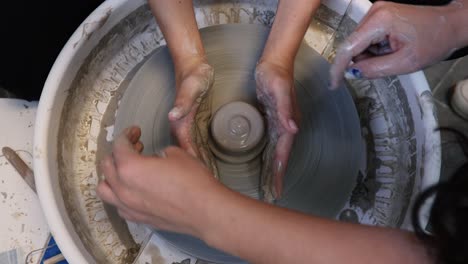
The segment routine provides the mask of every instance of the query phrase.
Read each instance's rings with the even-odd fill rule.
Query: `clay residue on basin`
[[[59,147],[58,151],[60,175],[60,184],[68,213],[84,245],[99,263],[130,263],[139,249],[137,242],[141,242],[145,237],[134,237],[137,241],[133,239],[124,221],[120,221],[120,226],[116,226],[115,222],[108,221],[109,215],[105,212],[103,204],[97,196],[95,190],[99,179],[96,165],[104,153],[108,153],[110,148],[105,136],[104,127],[111,125],[113,116],[109,110],[115,109],[119,96],[119,92],[126,83],[125,79],[138,64],[153,50],[164,42],[161,34],[154,23],[150,23],[154,18],[144,5],[124,20],[103,38],[84,62],[75,79],[69,92],[62,115],[61,127],[59,131]],[[144,234],[145,230],[141,230],[136,233]]]

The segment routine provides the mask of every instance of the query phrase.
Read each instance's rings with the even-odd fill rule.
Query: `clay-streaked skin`
[[[102,199],[117,207],[121,216],[131,221],[142,222],[163,229],[192,235],[200,238],[210,245],[242,258],[251,263],[281,264],[286,263],[380,263],[384,264],[415,263],[435,263],[424,246],[412,233],[400,230],[351,224],[324,219],[273,206],[244,196],[225,187],[212,177],[210,171],[197,160],[179,148],[171,147],[164,150],[164,157],[139,155],[141,149],[139,139],[141,132],[137,127],[126,129],[114,142],[113,154],[102,161],[101,166],[106,178],[98,187],[98,193]]]
[[[298,117],[292,76],[295,56],[314,12],[318,7],[320,2],[316,0],[299,0],[295,1],[279,1],[278,9],[272,29],[256,71],[257,89],[258,99],[265,107],[270,133],[270,144],[276,150],[272,158],[275,189],[275,196],[280,196],[283,186],[283,180],[295,134],[298,130]],[[197,155],[197,149],[202,149],[202,146],[195,146],[190,132],[198,105],[196,101],[209,89],[212,72],[207,70],[202,74],[190,75],[192,71],[199,72],[198,68],[209,69],[204,52],[193,11],[192,1],[186,0],[179,1],[167,0],[148,0],[168,44],[175,65],[177,94],[173,110],[169,114],[169,118],[172,124],[173,130],[181,146],[193,155]]]
[[[173,108],[168,115],[172,130],[176,137],[180,146],[193,156],[196,156],[203,160],[208,167],[212,167],[213,162],[206,143],[201,141],[201,137],[197,134],[201,130],[207,130],[208,122],[202,122],[195,124],[195,118],[200,104],[211,87],[214,79],[214,69],[208,64],[204,55],[204,50],[195,20],[192,1],[182,0],[184,1],[162,1],[155,0],[148,1],[164,35],[174,63],[176,78],[176,97]],[[197,129],[195,125],[202,126]]]
[[[413,6],[381,1],[375,3],[360,23],[353,34],[351,34],[338,50],[332,67],[330,71],[331,77],[331,89],[337,88],[344,74],[348,78],[377,78],[386,76],[410,73],[428,66],[448,57],[455,51],[468,45],[468,31],[466,26],[468,22],[468,0],[456,0],[445,6]]]

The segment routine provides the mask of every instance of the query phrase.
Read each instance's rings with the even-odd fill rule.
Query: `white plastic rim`
[[[58,178],[57,149],[57,140],[61,114],[67,94],[67,90],[86,57],[102,38],[121,20],[146,2],[145,0],[108,0],[95,10],[80,26],[74,33],[66,44],[55,62],[46,82],[42,94],[37,113],[34,141],[34,167],[36,184],[43,211],[53,235],[66,259],[71,263],[95,263],[92,256],[88,253],[75,230],[66,210],[60,188]],[[426,170],[422,189],[438,181],[440,168],[440,135],[432,130],[438,125],[434,115],[425,116],[424,122],[426,137],[424,148],[428,154],[423,162]],[[402,82],[408,82],[416,88],[415,92],[419,95],[430,90],[422,71],[412,74],[399,77]],[[360,21],[372,4],[366,0],[353,0],[349,8],[348,13],[353,20]],[[343,14],[350,0],[325,0],[324,4]],[[421,106],[430,112],[434,105],[430,101]],[[427,222],[427,210],[423,212],[423,223]]]
[[[34,167],[37,190],[43,211],[53,236],[64,256],[71,263],[95,263],[92,256],[88,253],[75,230],[65,207],[58,180],[58,167],[57,160],[52,157],[57,157],[57,141],[60,117],[67,94],[65,90],[69,87],[85,57],[78,54],[84,54],[88,55],[101,38],[121,20],[138,7],[146,3],[146,0],[110,0],[103,3],[81,24],[68,41],[57,58],[45,83],[37,111],[36,124],[34,139]],[[102,27],[96,26],[91,37],[83,42],[83,33],[85,28],[89,30],[89,25],[99,25],[98,21],[102,21],[104,17],[106,21]],[[110,16],[106,18],[109,10],[113,10]]]

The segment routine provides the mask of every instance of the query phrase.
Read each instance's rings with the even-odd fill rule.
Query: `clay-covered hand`
[[[457,37],[444,7],[428,6],[414,6],[378,1],[372,7],[355,30],[338,49],[332,66],[330,70],[331,76],[331,89],[337,88],[342,79],[343,75],[353,79],[366,78],[370,79],[393,75],[411,73],[447,57],[461,46],[456,40]]]
[[[199,57],[193,57],[176,66],[176,97],[173,109],[169,113],[168,115],[172,130],[182,148],[192,155],[200,157],[200,147],[194,141],[194,135],[193,130],[195,123],[195,117],[200,105],[213,83],[214,77],[214,70],[207,62],[205,58]]]
[[[264,165],[262,173],[263,185],[270,188],[274,186],[274,189],[269,190],[274,197],[266,198],[268,200],[280,197],[283,189],[283,180],[286,170],[290,153],[295,135],[298,131],[299,110],[296,101],[296,96],[293,75],[293,67],[284,67],[281,65],[261,60],[256,68],[255,76],[257,87],[257,97],[259,101],[263,106],[267,120],[269,141],[264,153],[264,157],[271,159],[267,160],[263,159],[267,166]]]
[[[127,129],[115,139],[112,150],[112,154],[103,159],[100,165],[105,180],[101,181],[97,188],[97,193],[102,200],[116,207],[120,216],[128,220],[145,223],[157,228],[199,236],[197,228],[202,220],[200,206],[208,207],[210,197],[205,197],[222,187],[213,177],[207,168],[198,160],[177,147],[170,147],[161,152],[160,156],[144,156],[140,154],[143,147],[139,139],[142,131],[137,127],[132,127]]]

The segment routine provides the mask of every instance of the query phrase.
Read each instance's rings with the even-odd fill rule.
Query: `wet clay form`
[[[257,61],[263,49],[269,30],[263,26],[253,25],[229,24],[202,28],[201,33],[208,60],[215,70],[214,84],[201,106],[196,118],[195,132],[202,138],[197,144],[207,144],[215,164],[220,181],[232,189],[254,198],[266,199],[272,186],[271,159],[274,153],[274,144],[268,141],[267,124],[258,110],[254,72]],[[363,161],[359,119],[351,96],[345,87],[333,92],[327,89],[329,63],[307,45],[302,45],[295,63],[295,85],[298,103],[302,114],[300,128],[295,140],[284,182],[284,188],[282,198],[273,202],[277,205],[295,209],[311,214],[335,218],[348,200],[355,185],[359,164]],[[142,141],[145,146],[145,154],[152,154],[164,147],[175,143],[171,137],[167,115],[174,102],[175,88],[173,66],[167,47],[161,47],[146,59],[135,71],[121,100],[116,114],[115,131],[120,131],[130,125],[139,125],[142,129]],[[182,249],[196,255],[195,248],[204,244],[200,241],[175,234],[165,234],[166,238]],[[207,252],[205,247],[202,255],[206,258]]]
[[[346,88],[333,92],[327,90],[328,73],[329,63],[307,45],[302,45],[295,63],[295,86],[302,115],[300,129],[294,144],[284,183],[284,192],[277,204],[322,216],[335,217],[346,202],[355,184],[359,162],[361,161],[360,128],[358,116],[353,101]],[[202,29],[201,33],[208,60],[215,70],[215,79],[214,84],[205,100],[201,104],[196,119],[195,133],[201,136],[197,143],[211,150],[221,181],[229,187],[259,198],[261,164],[269,161],[274,152],[266,141],[268,133],[264,119],[258,110],[255,88],[254,71],[268,34],[268,29],[257,25],[221,25]],[[173,104],[175,95],[175,84],[172,60],[165,46],[155,51],[135,72],[119,104],[116,116],[115,130],[120,131],[126,127],[135,124],[142,127],[142,141],[145,146],[145,154],[152,154],[165,147],[176,143],[171,136],[167,115]],[[264,179],[263,184],[271,185],[269,180]]]
[[[249,104],[241,101],[235,101],[227,104],[223,106],[215,113],[211,122],[211,133],[210,148],[216,158],[216,163],[220,180],[226,185],[232,189],[257,199],[261,197],[260,188],[261,154],[266,143],[264,119],[257,109]]]
[[[239,160],[223,159],[229,162],[235,163],[239,163],[243,162],[242,157],[248,154],[259,145],[264,135],[264,122],[262,117],[258,111],[255,108],[248,104],[243,102],[233,102],[225,105],[216,112],[211,123],[211,134],[217,147],[221,149],[222,152],[227,153],[233,156],[238,156]],[[221,158],[223,157],[216,155]]]

